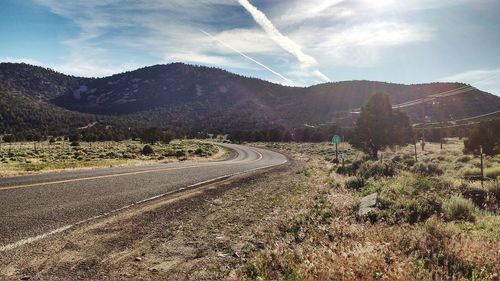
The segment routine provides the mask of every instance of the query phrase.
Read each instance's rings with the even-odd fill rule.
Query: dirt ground
[[[396,223],[382,219],[374,221],[357,215],[359,202],[364,195],[362,189],[353,189],[347,183],[354,178],[335,173],[336,168],[332,163],[334,148],[327,144],[262,144],[262,146],[284,152],[293,160],[286,165],[169,196],[74,228],[0,255],[0,280],[249,280],[499,280],[500,246],[498,213],[473,208],[476,221],[449,220],[443,211],[436,211],[427,219],[414,223],[403,221]],[[396,187],[415,188],[417,195],[432,202],[447,202],[447,197],[437,199],[433,197],[437,191],[460,192],[460,185],[447,181],[448,174],[433,176],[418,175],[410,170],[402,170],[394,178],[369,179],[364,188],[382,187],[378,190],[382,195]],[[460,153],[439,150],[422,155],[421,165],[438,159],[437,165],[446,171],[457,171],[455,165],[462,165]],[[403,218],[407,210],[427,210],[425,200],[417,204],[399,205],[393,209],[379,209],[377,214]],[[359,152],[345,148],[348,157],[355,158]],[[393,153],[405,157],[406,148]],[[471,166],[477,160],[471,156],[467,156]],[[403,198],[401,202],[414,202]],[[424,185],[433,183],[430,189]],[[385,207],[377,203],[377,208]],[[407,193],[397,192],[401,196]]]
[[[235,275],[235,269],[245,261],[251,253],[264,247],[263,237],[265,230],[266,219],[271,218],[281,205],[286,204],[287,195],[291,192],[300,192],[289,189],[289,183],[302,180],[303,175],[296,172],[299,168],[296,162],[249,176],[244,176],[227,181],[171,196],[55,235],[35,243],[18,248],[2,254],[0,260],[0,274],[4,280],[150,280],[206,280],[223,279]]]

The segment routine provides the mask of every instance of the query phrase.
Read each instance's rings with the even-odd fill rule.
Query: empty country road
[[[111,168],[17,177],[0,179],[0,251],[8,251],[19,246],[82,223],[158,197],[229,176],[253,171],[279,165],[287,162],[286,157],[278,153],[263,149],[231,144],[219,144],[235,151],[237,156],[229,160],[216,162],[186,162],[133,167]]]

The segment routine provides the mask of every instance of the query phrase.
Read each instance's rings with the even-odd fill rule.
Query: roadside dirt
[[[300,190],[290,190],[290,183],[298,180],[301,176],[299,165],[293,162],[274,169],[232,179],[219,183],[162,198],[142,206],[138,206],[115,215],[95,221],[2,254],[0,260],[0,279],[7,280],[186,280],[207,280],[224,279],[235,275],[235,269],[246,261],[252,253],[264,248],[266,223],[281,206],[286,206],[287,195]]]

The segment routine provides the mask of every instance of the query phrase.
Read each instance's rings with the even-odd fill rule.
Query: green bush
[[[431,216],[442,213],[441,197],[451,188],[451,184],[437,177],[429,177],[410,174],[406,173],[398,177],[385,181],[377,181],[371,188],[372,190],[379,191],[378,203],[381,211],[380,218],[390,223],[397,223],[401,222],[416,223],[425,220]]]
[[[441,175],[444,173],[442,169],[436,164],[432,163],[419,163],[417,164],[411,168],[411,171],[418,174],[429,176],[436,176]]]
[[[154,151],[151,145],[145,145],[142,150],[142,154],[145,155],[149,155],[154,154]]]
[[[351,177],[345,180],[345,187],[349,189],[359,190],[365,186],[366,184],[366,182],[364,178],[358,177]]]
[[[365,161],[361,160],[356,160],[350,164],[346,164],[343,168],[342,166],[338,167],[336,172],[340,174],[352,176],[356,174],[356,173],[360,167]]]
[[[361,165],[357,172],[357,174],[361,177],[365,179],[373,178],[377,179],[383,177],[386,169],[384,164],[379,162],[367,161]]]
[[[474,221],[474,212],[475,208],[473,202],[460,196],[454,196],[444,202],[443,206],[443,210],[445,215],[448,220],[455,220]]]
[[[181,150],[177,150],[175,153],[175,156],[178,158],[184,157],[185,155],[185,151]]]
[[[456,162],[464,163],[468,163],[471,159],[472,161],[472,158],[470,156],[466,155],[463,156],[456,159]]]
[[[500,175],[500,167],[493,167],[495,168],[491,168],[485,169],[485,176],[489,178],[495,179],[499,177]]]
[[[403,162],[404,165],[408,167],[410,167],[414,166],[416,162],[415,159],[411,158],[412,159],[405,159]]]
[[[500,202],[500,184],[496,182],[490,182],[486,184],[486,188],[489,193],[494,196],[497,201]]]

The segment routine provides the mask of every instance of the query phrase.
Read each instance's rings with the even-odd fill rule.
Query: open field
[[[340,147],[345,156],[345,166],[330,164],[334,154],[333,146],[324,144],[266,145],[299,156],[307,162],[310,168],[305,171],[316,183],[299,196],[289,199],[289,208],[277,217],[267,242],[270,246],[257,254],[240,269],[239,275],[242,279],[331,280],[448,280],[498,280],[500,272],[500,190],[497,181],[488,181],[482,188],[479,182],[463,180],[463,176],[478,168],[479,158],[475,156],[462,154],[463,142],[452,138],[441,151],[439,144],[427,144],[425,153],[418,147],[419,162],[415,163],[413,146],[384,151],[384,161],[360,161],[362,155],[345,144]],[[360,201],[363,197],[374,193],[378,194],[377,203],[365,214],[359,214]],[[485,161],[490,178],[499,177],[496,172],[500,167],[498,156],[487,157]]]
[[[168,144],[159,144],[151,145],[154,153],[147,155],[141,152],[145,145],[137,141],[107,142],[80,142],[78,146],[71,146],[71,142],[59,141],[54,143],[44,142],[33,143],[29,142],[7,144],[3,143],[0,148],[0,177],[73,169],[143,165],[189,160],[201,161],[222,159],[228,156],[228,151],[218,146],[193,140],[175,140]]]
[[[498,189],[492,180],[481,187],[480,183],[460,179],[466,170],[477,166],[477,157],[460,155],[461,141],[451,139],[442,152],[437,144],[428,144],[424,153],[419,150],[419,163],[410,163],[412,146],[384,152],[384,162],[358,161],[363,155],[345,144],[340,147],[345,156],[345,166],[333,164],[335,150],[331,144],[262,143],[253,145],[270,148],[287,154],[293,161],[288,165],[249,177],[245,176],[155,201],[44,240],[0,260],[4,271],[14,276],[31,276],[44,279],[180,280],[427,280],[498,280],[500,257],[500,218]],[[365,195],[378,193],[377,203],[367,214],[359,215],[360,201]],[[499,166],[496,156],[486,160],[490,170]],[[385,163],[395,168],[393,177],[384,175]]]

